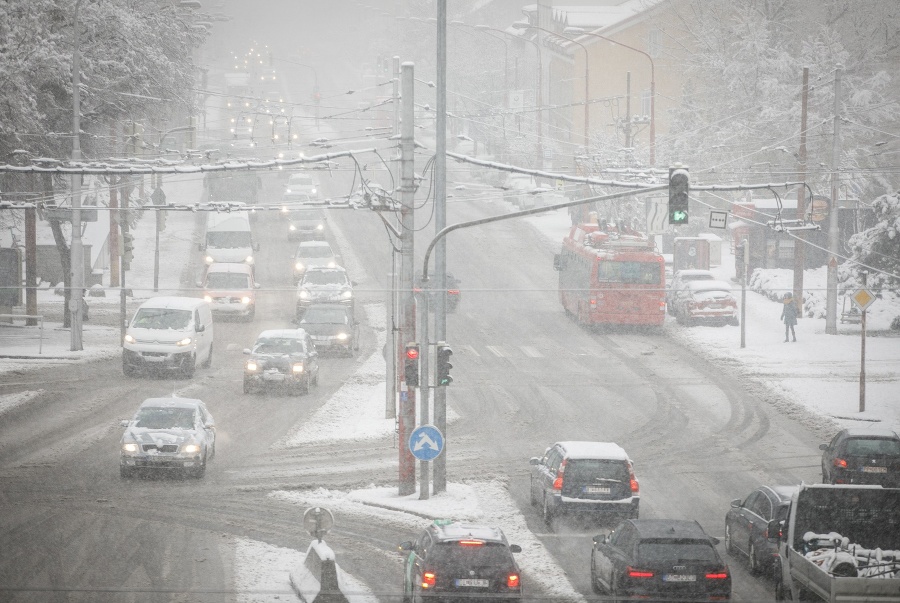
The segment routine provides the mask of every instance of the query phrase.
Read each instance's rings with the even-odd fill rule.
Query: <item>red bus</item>
[[[563,241],[561,253],[555,258],[555,267],[559,272],[559,287],[560,301],[567,313],[574,316],[580,323],[590,325],[662,325],[665,317],[665,262],[663,256],[656,250],[654,242],[640,232],[608,226],[605,230],[596,224],[585,223],[573,226],[569,234]]]

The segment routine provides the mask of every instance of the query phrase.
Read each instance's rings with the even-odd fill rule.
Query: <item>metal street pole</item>
[[[743,349],[746,345],[746,290],[748,281],[749,263],[750,253],[749,246],[749,242],[746,238],[741,241],[741,245],[743,249],[743,263],[741,309],[741,317],[740,321],[741,335],[740,348]]]
[[[866,374],[865,368],[866,350],[866,326],[867,310],[863,308],[861,314],[861,361],[860,378],[859,401],[859,412],[865,412],[865,396]],[[863,290],[867,285],[867,271],[861,271]]]
[[[826,314],[826,334],[837,334],[837,258],[839,251],[838,201],[840,180],[839,175],[841,150],[840,131],[840,102],[842,65],[837,65],[835,71],[834,110],[831,188],[831,204],[829,216],[829,229],[828,233],[829,253],[830,258],[827,267]]]
[[[798,180],[805,181],[806,177],[807,159],[806,133],[807,125],[807,115],[809,84],[809,68],[805,67],[802,73],[801,116],[800,142],[798,156],[799,171]],[[805,231],[797,231],[794,245],[793,290],[794,299],[803,307],[803,292],[805,261]],[[803,221],[805,214],[806,188],[801,186],[798,191],[795,219]]]
[[[415,185],[414,162],[415,141],[414,122],[414,63],[406,62],[401,65],[401,88],[402,108],[401,131],[401,314],[401,341],[403,345],[416,340],[415,301],[412,291],[415,271],[414,260],[414,207]],[[401,391],[399,425],[399,495],[405,496],[415,493],[415,459],[408,447],[409,438],[415,428],[416,388],[408,388],[406,392]]]
[[[80,174],[73,174],[71,182],[72,194],[72,240],[70,250],[70,268],[71,272],[69,304],[70,320],[70,351],[83,351],[82,332],[82,313],[84,278],[84,264],[81,228],[81,193],[82,179]],[[72,163],[81,162],[80,133],[80,37],[79,11],[83,0],[77,0],[74,9],[74,38],[72,63],[73,133]]]
[[[400,275],[396,265],[397,254],[392,244],[392,270],[389,275],[390,285],[390,299],[387,310],[387,326],[388,330],[386,343],[387,351],[385,355],[386,365],[386,397],[385,418],[397,418],[397,400],[398,382],[397,360],[401,354],[397,334],[397,326],[399,322],[399,300],[398,295]],[[392,134],[395,138],[400,135],[400,57],[395,55],[392,59],[393,91],[393,109]],[[399,173],[398,169],[393,173]]]
[[[447,103],[446,74],[447,59],[446,48],[446,17],[447,13],[446,0],[438,0],[437,10],[436,113],[436,146],[434,170],[435,182],[435,233],[446,227],[446,107]],[[448,454],[446,387],[436,387],[434,394],[434,425],[444,436],[444,450],[434,461],[433,489],[435,493],[445,492],[447,487],[446,462]],[[442,240],[435,249],[435,282],[432,288],[438,291],[435,313],[435,341],[446,341],[446,241]]]

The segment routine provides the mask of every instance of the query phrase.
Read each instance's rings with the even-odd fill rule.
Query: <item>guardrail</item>
[[[44,330],[43,315],[6,314],[0,314],[0,320],[11,319],[37,319],[39,322],[38,330],[39,346],[39,354],[42,354],[42,346],[44,334]],[[0,341],[7,339],[13,339],[12,333],[7,332],[5,328],[0,331]],[[25,326],[18,327],[16,325],[0,323],[0,326],[26,330],[34,329],[33,327]],[[19,338],[25,339],[24,335]]]

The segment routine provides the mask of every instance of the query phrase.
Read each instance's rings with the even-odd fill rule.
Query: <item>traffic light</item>
[[[669,224],[679,225],[688,223],[689,211],[689,174],[687,168],[677,167],[672,167],[669,171],[669,200],[668,204]]]
[[[134,239],[134,235],[126,230],[123,230],[122,235],[122,258],[123,268],[127,270],[130,268],[130,264],[133,259]]]
[[[449,370],[454,366],[450,363],[450,358],[453,353],[451,347],[443,342],[437,343],[436,370],[436,384],[439,386],[447,386],[454,382]]]
[[[419,344],[414,342],[406,345],[404,360],[404,372],[406,385],[409,387],[419,387]]]

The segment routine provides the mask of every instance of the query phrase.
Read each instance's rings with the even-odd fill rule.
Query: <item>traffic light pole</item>
[[[429,341],[430,299],[430,292],[426,288],[420,295],[422,310],[418,315],[420,324],[418,334],[420,343],[419,366],[420,397],[419,402],[419,425],[426,425],[431,423],[430,415],[429,358],[430,345]],[[430,498],[430,466],[432,461],[419,460],[419,500],[426,500]]]

